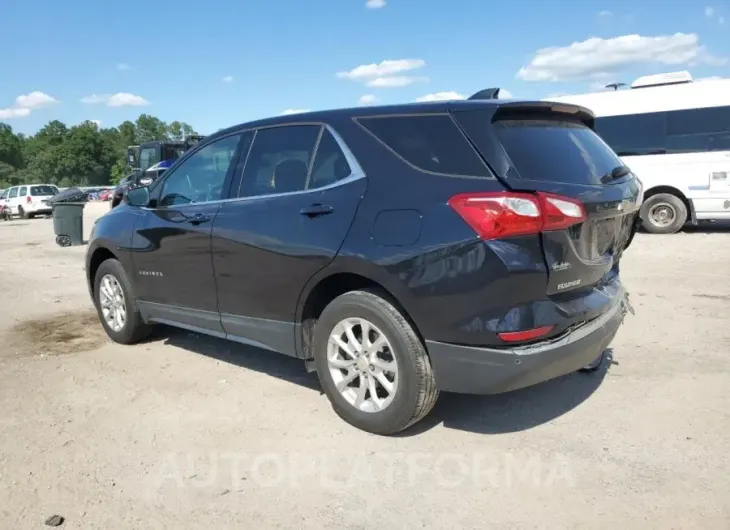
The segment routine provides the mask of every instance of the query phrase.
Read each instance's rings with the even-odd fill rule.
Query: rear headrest
[[[276,192],[281,193],[304,190],[306,183],[308,168],[303,161],[295,159],[290,159],[279,163],[275,168],[274,177],[274,185]]]

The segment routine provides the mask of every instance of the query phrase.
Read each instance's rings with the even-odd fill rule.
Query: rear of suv
[[[220,131],[195,147],[154,184],[129,191],[122,205],[101,218],[95,227],[87,255],[88,286],[108,335],[117,342],[132,343],[145,338],[154,323],[170,324],[301,358],[317,375],[336,412],[346,421],[369,432],[391,435],[421,420],[435,404],[439,391],[485,394],[507,392],[576,371],[599,360],[619,328],[629,301],[619,279],[619,263],[636,230],[642,191],[640,182],[593,130],[593,115],[581,107],[543,102],[476,100],[334,110],[261,120]]]

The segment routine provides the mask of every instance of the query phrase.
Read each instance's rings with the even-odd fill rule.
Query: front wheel
[[[320,382],[336,413],[349,424],[368,432],[384,435],[397,433],[416,423],[425,417],[435,404],[439,393],[437,389],[430,361],[423,343],[403,314],[388,300],[378,293],[369,291],[354,291],[339,296],[326,307],[316,325],[313,346],[315,365]]]
[[[688,215],[686,204],[680,198],[675,195],[666,193],[660,193],[650,197],[644,201],[641,210],[642,225],[644,229],[651,233],[660,234],[672,234],[677,232],[685,225]]]
[[[134,344],[148,336],[152,328],[143,321],[129,282],[122,266],[116,259],[109,259],[101,263],[97,271],[94,282],[94,297],[100,320],[107,334],[113,341],[123,344]]]
[[[25,220],[29,219],[29,216],[27,212],[26,213],[22,206],[20,206],[19,205],[18,210],[19,217]]]

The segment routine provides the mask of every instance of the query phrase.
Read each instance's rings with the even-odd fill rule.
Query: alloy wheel
[[[125,327],[127,314],[126,309],[126,304],[122,287],[117,278],[110,274],[106,274],[102,279],[99,288],[99,301],[104,319],[109,328],[115,332],[119,332]]]
[[[346,318],[335,325],[329,337],[327,349],[327,361],[330,374],[337,390],[348,403],[360,411],[371,413],[380,412],[392,403],[398,388],[398,365],[391,344],[383,332],[371,322],[362,318]]]

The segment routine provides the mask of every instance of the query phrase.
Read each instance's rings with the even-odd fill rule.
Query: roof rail
[[[471,100],[498,99],[498,95],[501,88],[488,88],[479,91],[474,94],[467,99]]]

